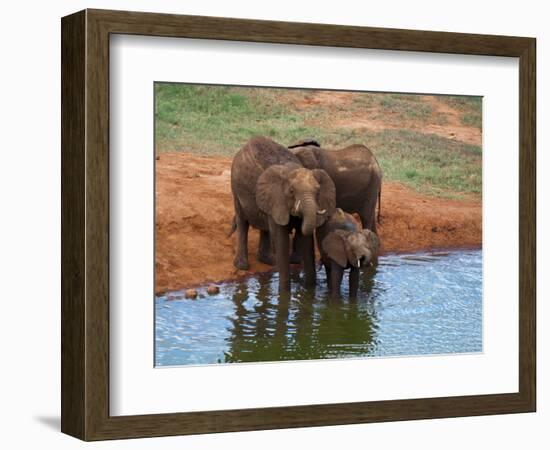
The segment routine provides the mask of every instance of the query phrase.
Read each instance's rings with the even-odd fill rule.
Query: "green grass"
[[[481,128],[482,124],[482,97],[478,96],[440,96],[439,99],[461,113],[461,123],[465,125],[474,127]]]
[[[155,86],[156,97],[155,102],[156,151],[186,151],[209,155],[233,156],[252,135],[265,135],[284,145],[308,137],[317,138],[325,148],[338,148],[354,143],[363,143],[373,150],[384,172],[385,179],[401,182],[423,193],[449,197],[459,197],[465,193],[481,194],[481,148],[434,135],[403,129],[388,129],[377,132],[334,126],[335,121],[352,117],[367,109],[394,123],[433,120],[432,107],[416,95],[359,93],[352,96],[352,101],[347,103],[338,102],[300,106],[314,95],[313,91],[279,89],[247,88],[158,83]],[[445,102],[463,113],[466,121],[473,126],[481,125],[481,99],[476,107],[477,97],[445,97]]]
[[[384,178],[399,181],[414,188],[420,192],[449,197],[456,197],[463,193],[480,194],[482,177],[481,168],[482,156],[480,147],[459,142],[434,135],[405,130],[387,130],[364,137],[365,141],[374,152],[384,172]]]
[[[270,98],[259,95],[254,88],[216,87],[158,83],[156,87],[156,105],[155,118],[157,151],[189,151],[205,154],[218,154],[233,155],[252,135],[264,135],[282,143],[290,143],[307,136],[314,136],[318,129],[304,125],[304,115],[292,112],[276,102],[275,98]]]
[[[361,108],[365,108],[370,110],[375,111],[374,118],[379,119],[383,119],[393,124],[399,123],[405,121],[414,121],[431,119],[434,112],[432,106],[421,101],[420,96],[408,94],[374,93],[362,93],[354,98],[353,104],[354,108],[352,110],[356,111]],[[444,123],[444,117],[438,117],[438,123]]]

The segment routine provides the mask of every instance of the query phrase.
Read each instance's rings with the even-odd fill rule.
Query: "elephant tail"
[[[233,216],[232,222],[230,230],[227,235],[227,238],[230,238],[236,230],[237,228],[236,218],[237,217]]]
[[[378,224],[380,224],[381,214],[381,185],[379,190],[378,197],[378,211],[377,220]]]

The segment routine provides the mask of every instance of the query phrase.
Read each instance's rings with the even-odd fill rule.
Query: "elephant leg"
[[[357,297],[358,290],[359,284],[359,268],[355,267],[350,268],[349,283],[349,297],[353,299]]]
[[[270,229],[270,233],[273,239],[276,258],[276,264],[279,275],[279,293],[290,292],[290,273],[289,250],[289,238],[288,227],[277,225],[271,217],[269,220]]]
[[[249,266],[248,259],[248,239],[249,223],[244,218],[238,209],[238,202],[239,201],[235,200],[236,212],[235,217],[237,228],[237,250],[236,255],[234,259],[234,265],[237,269],[244,270],[248,270]]]
[[[331,269],[330,271],[331,266],[330,262],[323,261],[323,265],[325,269],[326,278],[327,284],[330,290],[331,282]]]
[[[306,287],[311,287],[315,286],[316,282],[315,258],[314,245],[314,239],[313,235],[307,236],[300,235],[300,243],[299,247],[301,251],[304,271],[304,281]]]
[[[330,274],[331,278],[330,287],[330,295],[332,299],[336,299],[340,297],[340,290],[343,274],[344,269],[338,264],[334,261],[331,261],[331,265]]]
[[[294,264],[298,264],[302,262],[302,259],[298,242],[299,238],[298,237],[298,233],[300,233],[300,230],[296,229],[294,237],[292,239],[292,252],[290,256],[290,263]]]
[[[371,189],[372,183],[370,184],[365,203],[359,213],[363,228],[368,229],[376,233],[377,233],[376,212],[376,207],[378,199],[379,185],[377,184]]]
[[[375,212],[375,208],[376,202],[372,203],[370,198],[365,204],[359,214],[361,221],[363,229],[368,229],[376,233],[377,232],[376,227]]]
[[[260,238],[258,252],[257,257],[258,261],[268,265],[275,265],[275,259],[273,255],[270,235],[269,231],[261,230],[260,233]]]

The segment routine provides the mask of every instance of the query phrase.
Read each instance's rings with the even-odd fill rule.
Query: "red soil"
[[[227,239],[233,214],[233,205],[230,184],[230,171],[231,159],[223,157],[205,157],[187,153],[163,153],[156,162],[156,284],[155,289],[157,293],[240,277],[248,273],[234,269],[232,262],[235,252],[235,235]],[[434,248],[479,247],[482,239],[481,200],[448,200],[419,194],[397,183],[384,182],[382,189],[382,216],[379,232],[383,252],[413,251]],[[258,232],[252,229],[249,235],[249,252],[250,272],[268,271],[273,267],[257,262],[255,257],[258,243]]]

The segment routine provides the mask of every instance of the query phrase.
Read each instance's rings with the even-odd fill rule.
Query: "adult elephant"
[[[277,268],[279,272],[279,291],[290,291],[289,248],[289,235],[294,229],[297,243],[302,253],[306,286],[315,285],[314,239],[312,234],[316,228],[322,225],[335,209],[335,186],[325,170],[304,168],[297,157],[285,147],[265,137],[258,136],[251,138],[234,157],[231,172],[231,185],[234,199],[235,215],[235,226],[238,233],[237,251],[233,264],[239,269],[248,269],[248,251],[247,246],[249,225],[260,230],[259,260],[268,264],[273,263],[272,248],[274,249]]]
[[[309,169],[322,169],[326,171],[333,181],[336,189],[336,206],[349,213],[358,213],[363,227],[376,233],[376,205],[378,201],[378,222],[380,218],[380,207],[382,171],[374,155],[366,146],[357,144],[334,150],[328,150],[320,147],[319,143],[314,140],[304,140],[288,147],[297,157],[303,166]]]

